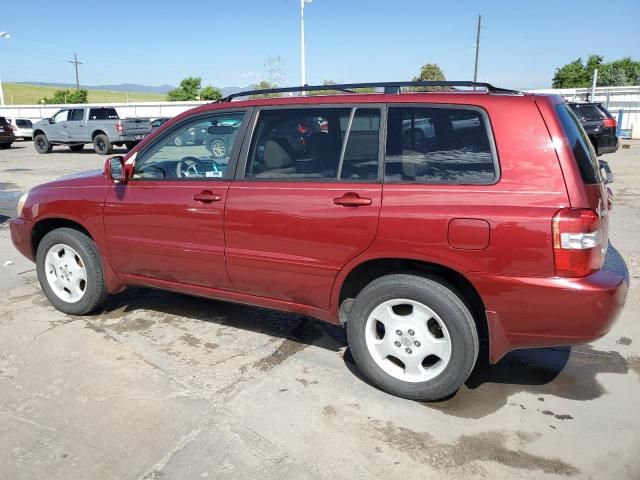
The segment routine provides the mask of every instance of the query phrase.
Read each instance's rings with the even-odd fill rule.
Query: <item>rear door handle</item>
[[[216,202],[222,200],[222,195],[216,194],[209,190],[205,190],[195,195],[194,194],[193,199],[199,202],[206,203]]]
[[[360,197],[357,193],[349,192],[340,197],[333,198],[333,203],[337,205],[352,207],[367,206],[372,204],[372,198]]]

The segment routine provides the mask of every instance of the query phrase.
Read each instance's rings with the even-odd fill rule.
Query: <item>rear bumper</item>
[[[139,142],[143,139],[148,135],[148,133],[144,134],[140,133],[142,134],[131,134],[119,135],[116,140],[111,143],[120,142]]]
[[[629,275],[625,262],[613,246],[609,246],[603,268],[594,274],[581,278],[558,278],[517,277],[500,275],[469,275],[470,279],[476,286],[485,304],[490,338],[490,359],[493,364],[512,349],[582,344],[590,342],[606,334],[619,315],[625,302],[629,286]]]
[[[11,238],[14,245],[19,252],[30,260],[35,262],[34,254],[31,243],[31,235],[33,224],[29,221],[22,218],[14,218],[10,220],[10,226]]]

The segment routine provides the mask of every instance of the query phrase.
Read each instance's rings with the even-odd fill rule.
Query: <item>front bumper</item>
[[[33,222],[18,217],[10,220],[10,226],[11,238],[14,245],[19,252],[30,260],[35,262],[35,258],[31,242]]]
[[[477,289],[485,304],[490,338],[490,360],[494,363],[513,349],[585,344],[601,337],[608,332],[620,313],[625,302],[629,286],[629,274],[624,260],[616,249],[610,245],[602,269],[586,277],[578,278],[561,278],[517,277],[501,275],[470,275],[470,279]]]

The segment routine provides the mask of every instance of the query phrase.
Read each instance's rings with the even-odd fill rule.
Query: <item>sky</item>
[[[608,2],[596,1],[459,1],[454,3],[426,0],[314,0],[305,7],[307,83],[314,84],[330,78],[338,83],[410,80],[424,63],[438,63],[448,80],[470,80],[473,76],[475,33],[478,13],[482,15],[478,80],[509,88],[549,88],[555,69],[576,58],[600,53],[607,60],[628,56],[640,61],[640,0]],[[68,62],[76,52],[80,61],[80,82],[84,85],[135,83],[147,85],[176,84],[187,75],[201,76],[205,85],[242,87],[269,78],[264,63],[271,57],[280,57],[283,85],[300,85],[300,5],[298,0],[191,0],[186,3],[162,0],[113,0],[97,2],[82,0],[30,0],[26,9],[24,2],[5,2],[0,11],[0,31],[9,31],[11,39],[0,39],[0,73],[3,81],[75,82],[74,66]]]

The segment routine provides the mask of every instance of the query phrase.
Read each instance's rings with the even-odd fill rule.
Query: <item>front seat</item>
[[[296,172],[293,166],[293,157],[290,151],[290,147],[285,139],[277,138],[279,139],[271,139],[266,141],[263,154],[264,170],[254,176],[257,178],[276,178],[289,175]]]

